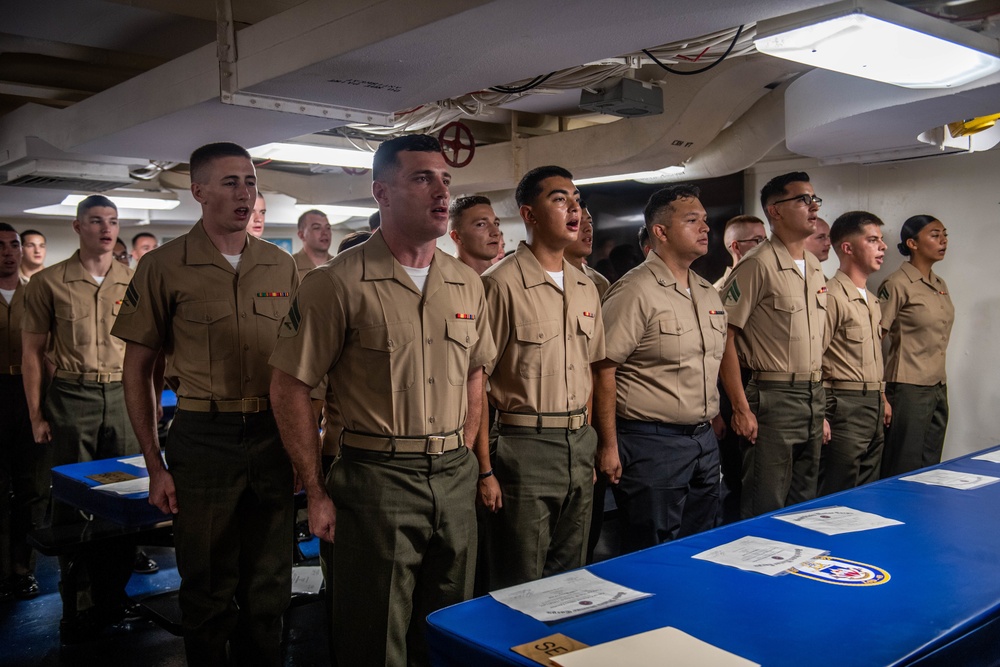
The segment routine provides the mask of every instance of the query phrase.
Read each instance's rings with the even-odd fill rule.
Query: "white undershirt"
[[[105,280],[105,276],[101,276],[93,275],[92,273],[92,276],[99,286],[102,285],[103,281]]]
[[[8,304],[12,303],[13,296],[17,288],[11,290],[7,290],[0,288],[0,293]]]
[[[222,252],[222,255],[232,267],[234,270],[238,269],[238,266],[241,259],[242,253],[237,254],[233,255],[228,255]]]
[[[867,290],[864,288],[856,288],[867,303],[868,301]]]
[[[430,265],[426,266],[428,267],[419,268],[403,266],[405,271],[417,287],[420,292],[423,294],[429,272]]]
[[[556,283],[561,290],[564,290],[564,272],[560,271],[556,272],[546,271],[546,272]]]
[[[804,278],[805,273],[805,269],[806,263],[805,259],[796,259],[792,261],[794,261],[800,272]]]

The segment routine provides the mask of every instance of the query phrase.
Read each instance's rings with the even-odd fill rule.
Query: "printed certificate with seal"
[[[1000,478],[991,476],[941,469],[934,469],[899,478],[902,480],[930,485],[947,487],[962,490],[970,490],[1000,482]]]
[[[783,574],[811,560],[827,554],[827,550],[813,548],[752,536],[746,536],[739,539],[692,556],[692,558],[708,561],[770,576]]]
[[[578,570],[491,592],[490,595],[500,603],[543,622],[553,622],[616,606],[647,597],[652,594],[634,590],[600,578],[585,570]]]
[[[903,525],[903,522],[893,519],[843,506],[832,506],[822,508],[779,515],[772,518],[830,535],[834,535],[880,528],[895,525]]]

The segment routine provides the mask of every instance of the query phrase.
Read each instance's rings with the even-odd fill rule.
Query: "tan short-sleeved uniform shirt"
[[[888,276],[878,290],[881,312],[881,329],[887,332],[889,343],[885,372],[886,381],[928,386],[946,382],[946,352],[954,319],[955,311],[945,281],[932,272],[927,280],[910,262],[904,262],[899,269]]]
[[[724,273],[713,285],[714,288],[721,293],[725,284],[728,280],[732,272],[732,267],[726,267]]]
[[[50,358],[57,369],[74,373],[116,373],[122,371],[125,343],[112,335],[112,328],[123,305],[123,298],[134,271],[116,261],[111,261],[111,267],[100,286],[83,266],[77,250],[70,258],[43,270],[33,276],[27,287],[23,331],[41,334],[50,334]]]
[[[10,303],[0,296],[0,374],[19,374],[22,357],[22,340],[21,333],[25,307],[25,297],[27,281],[20,277]]]
[[[827,282],[827,316],[824,337],[823,380],[873,383],[882,381],[883,365],[879,327],[881,316],[877,297],[866,289],[867,300],[846,274],[838,270],[834,277]]]
[[[679,286],[671,271],[654,252],[650,252],[643,263],[630,271],[611,287],[603,302],[607,358],[619,365],[616,374],[617,396],[617,414],[620,418],[691,426],[708,420],[719,413],[718,374],[726,342],[727,318],[720,297],[712,285],[692,271],[688,271],[689,291]]]
[[[821,370],[826,312],[827,288],[820,263],[812,253],[805,252],[805,276],[801,273],[785,247],[775,235],[746,254],[733,270],[721,293],[730,324],[741,330],[735,341],[740,365],[755,371],[802,373]]]
[[[475,271],[438,249],[433,256],[423,295],[390,252],[379,230],[367,242],[341,253],[331,262],[308,274],[285,321],[270,361],[271,365],[313,387],[328,375],[341,423],[347,430],[376,435],[415,436],[450,433],[463,428],[467,410],[467,382],[469,371],[484,365],[495,356],[482,285]]]
[[[131,284],[113,333],[124,340],[165,352],[167,361],[165,379],[180,397],[207,400],[227,400],[267,396],[269,389],[271,372],[267,362],[277,336],[281,320],[287,312],[298,283],[294,262],[286,252],[272,244],[248,235],[236,272],[213,244],[200,220],[188,233],[144,255]]]
[[[317,266],[312,261],[306,253],[304,249],[301,249],[292,255],[295,262],[297,272],[300,283],[307,273]],[[328,254],[324,262],[328,261],[334,257]]]
[[[604,296],[610,287],[611,285],[608,279],[600,273],[588,265],[583,265],[583,272],[594,284],[598,291],[599,298],[603,299]]]
[[[483,273],[491,326],[497,350],[496,358],[485,366],[490,379],[489,396],[499,411],[531,414],[572,412],[586,406],[592,391],[591,363],[605,359],[604,327],[597,288],[591,280],[564,260],[564,291],[544,270],[523,241],[514,252]]]

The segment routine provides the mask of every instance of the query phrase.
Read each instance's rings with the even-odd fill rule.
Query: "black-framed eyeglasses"
[[[815,195],[805,194],[776,201],[771,203],[775,205],[782,203],[794,201],[800,201],[807,207],[815,203],[818,207],[822,206],[823,200]]]
[[[736,241],[739,243],[751,243],[756,246],[762,243],[766,240],[766,237],[761,236],[758,236],[747,239],[737,239]]]

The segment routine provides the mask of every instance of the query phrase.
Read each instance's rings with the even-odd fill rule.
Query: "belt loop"
[[[389,435],[390,453],[390,458],[395,458],[396,452],[396,439],[395,435]]]
[[[538,415],[537,413],[537,422],[536,429],[537,433],[541,434],[543,427],[543,418],[540,412]]]

